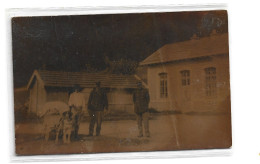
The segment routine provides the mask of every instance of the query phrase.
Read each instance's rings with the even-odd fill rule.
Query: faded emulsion
[[[74,154],[83,153],[163,151],[199,149],[229,148],[232,146],[230,93],[228,25],[227,10],[213,10],[211,11],[152,13],[81,15],[30,17],[12,17],[12,34],[14,89],[15,138],[15,150],[17,155]]]

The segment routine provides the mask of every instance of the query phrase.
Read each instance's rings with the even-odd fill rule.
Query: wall
[[[30,94],[29,107],[29,112],[30,112],[34,113],[39,114],[39,113],[46,101],[46,98],[47,94],[45,89],[43,83],[38,80],[35,78],[33,81],[32,86],[29,90]]]
[[[61,101],[67,103],[68,103],[69,95],[67,91],[59,90],[61,91],[51,90],[48,89],[47,96],[47,102],[52,101]]]
[[[134,112],[134,108],[132,95],[132,91],[128,91],[125,89],[112,89],[107,95],[108,97],[109,107],[111,110],[126,113],[132,113]]]
[[[38,81],[35,81],[35,83],[30,91],[31,95],[30,97],[31,99],[30,103],[31,105],[30,110],[31,108],[31,112],[38,113],[40,112],[36,110],[40,110],[46,102],[57,101],[61,101],[67,103],[68,103],[69,95],[69,91],[64,88],[52,88],[48,87],[46,90],[43,86],[44,85],[40,85]],[[134,112],[134,108],[132,98],[132,91],[131,91],[124,89],[111,89],[107,91],[108,102],[109,104],[109,109],[113,112],[133,113]],[[83,111],[84,114],[87,114],[87,105],[90,93],[92,89],[93,88],[85,88],[81,91],[84,95],[86,104],[86,108]]]
[[[127,90],[128,89],[109,89],[108,91],[107,89],[107,94],[108,102],[109,106],[107,107],[113,112],[121,112],[132,113],[134,109],[133,105],[132,96],[132,92]],[[84,94],[86,101],[86,107],[87,105],[90,93],[92,89],[93,88],[86,88],[82,90],[83,95]]]
[[[40,114],[43,107],[46,102],[47,97],[47,93],[43,83],[40,82],[42,81],[38,81],[38,94],[37,98],[38,96],[37,103],[37,115]]]
[[[30,94],[29,101],[29,112],[31,112],[36,113],[37,103],[37,87],[38,83],[36,79],[34,79],[32,83],[32,86],[29,90]]]
[[[88,115],[87,108],[88,101],[90,94],[90,93],[92,89],[93,88],[85,88],[81,91],[84,95],[86,104],[86,109],[84,110],[83,111],[84,114],[87,115]]]

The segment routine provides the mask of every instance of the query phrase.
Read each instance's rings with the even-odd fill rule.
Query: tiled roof
[[[38,78],[40,78],[43,82],[45,86],[58,87],[71,87],[75,84],[79,84],[81,87],[86,88],[90,88],[94,87],[96,82],[99,81],[101,82],[101,87],[116,88],[136,88],[138,80],[140,80],[135,77],[135,75],[118,75],[106,73],[97,73],[75,72],[66,72],[52,71],[40,70],[36,70],[33,75],[31,79],[33,79],[34,75],[39,76]],[[29,81],[28,87],[32,85],[30,84],[32,80]]]
[[[226,33],[224,34],[217,34],[197,39],[193,39],[186,41],[169,44],[166,45],[162,47],[155,52],[140,63],[140,65],[147,65],[161,63],[165,63],[175,61],[188,59],[197,58],[214,55],[227,54],[228,54],[228,34]]]

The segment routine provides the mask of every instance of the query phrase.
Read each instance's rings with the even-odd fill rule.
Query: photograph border
[[[128,6],[116,7],[118,6],[110,7],[90,7],[46,8],[32,8],[10,9],[6,10],[7,47],[8,79],[8,97],[9,121],[9,130],[10,136],[9,140],[10,146],[10,158],[12,162],[31,162],[38,161],[36,162],[45,161],[83,161],[87,160],[132,159],[139,159],[174,158],[197,157],[227,156],[230,156],[232,153],[232,147],[228,149],[216,149],[194,150],[187,150],[165,151],[141,152],[111,153],[83,154],[61,155],[45,155],[23,156],[17,156],[15,153],[15,134],[14,115],[13,111],[14,107],[13,100],[13,75],[12,52],[12,45],[11,20],[13,17],[24,16],[51,16],[74,15],[85,15],[106,14],[139,13],[164,12],[196,11],[217,10],[227,10],[227,4],[197,4],[195,5],[178,5],[156,6]]]

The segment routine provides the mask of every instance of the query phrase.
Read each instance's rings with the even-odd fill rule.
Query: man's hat
[[[98,80],[96,83],[97,86],[100,86],[101,84],[100,80],[99,82]]]

